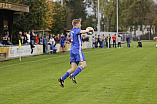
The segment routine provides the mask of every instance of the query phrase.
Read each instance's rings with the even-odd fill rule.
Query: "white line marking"
[[[66,55],[64,55],[55,57],[49,58],[38,60],[26,62],[14,64],[12,64],[0,67],[0,69],[3,68],[10,67],[11,66],[20,65],[28,63],[37,62],[41,61],[48,60],[56,58],[64,57],[68,55],[70,54],[68,54]],[[101,51],[103,53],[108,51],[103,51],[103,49],[99,49],[101,50],[97,50],[89,52],[82,52],[84,53],[88,53],[97,52]]]

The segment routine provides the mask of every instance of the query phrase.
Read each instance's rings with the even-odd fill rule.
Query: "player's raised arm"
[[[88,29],[90,30],[81,30],[80,33],[84,33],[93,32],[93,29]]]

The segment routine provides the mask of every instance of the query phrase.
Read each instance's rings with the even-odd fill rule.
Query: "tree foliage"
[[[49,22],[51,16],[51,12],[48,11],[50,11],[49,9],[49,5],[46,0],[18,0],[17,3],[27,5],[29,6],[29,11],[30,9],[29,13],[20,13],[19,21],[15,22],[14,27],[20,30],[27,31],[31,29],[38,29],[36,30],[43,29],[47,29],[52,23],[53,22]]]
[[[27,31],[33,28],[37,30],[38,29],[50,29],[55,34],[61,33],[65,30],[68,30],[72,28],[71,24],[72,20],[78,18],[82,19],[82,29],[85,29],[86,27],[91,26],[96,30],[97,26],[97,9],[97,0],[64,0],[64,5],[62,8],[59,1],[54,2],[47,0],[8,0],[6,1],[10,2],[27,5],[31,8],[29,13],[19,13],[19,21],[14,22],[14,30],[19,31],[17,30]],[[119,8],[118,6],[119,12],[119,22],[118,20],[119,26],[119,31],[125,31],[125,28],[132,27],[136,28],[134,30],[135,32],[137,28],[140,24],[141,28],[145,25],[149,25],[151,26],[155,25],[157,28],[157,5],[153,3],[153,0],[118,0]],[[116,14],[117,8],[117,0],[100,0],[101,24],[102,23],[105,25],[106,29],[104,30],[108,31],[113,32],[111,31],[116,31],[117,27],[117,12]],[[93,9],[94,15],[88,15],[86,10],[87,6]]]
[[[69,9],[66,9],[70,11],[67,11],[67,18],[68,24],[66,24],[69,30],[70,28],[68,27],[72,27],[71,24],[72,20],[75,19],[79,19],[79,17],[82,21],[82,28],[84,28],[82,29],[87,28],[83,25],[87,23],[86,22],[87,17],[86,19],[87,14],[85,8],[86,10],[86,4],[85,6],[84,0],[66,0],[66,5],[65,6]],[[70,25],[69,23],[70,20]],[[70,18],[69,16],[70,14]]]
[[[118,10],[119,18],[118,24],[119,22],[119,27],[118,27],[120,31],[124,31],[123,29],[126,27],[131,27],[129,26],[136,28],[133,30],[136,30],[139,24],[142,28],[143,25],[147,25],[151,23],[150,22],[153,23],[154,17],[152,14],[153,9],[151,9],[152,5],[153,5],[153,1],[151,0],[118,0],[119,8],[118,6],[119,12]],[[106,24],[108,28],[108,31],[115,31],[116,29],[116,23],[117,23],[116,19],[117,15],[116,13],[117,9],[116,8],[117,0],[100,0],[100,8],[102,15],[104,15],[105,26]],[[148,21],[149,20],[149,23]]]
[[[51,27],[49,27],[50,31],[51,29],[54,34],[63,33],[63,32],[65,25],[65,9],[62,7],[61,6],[59,2],[52,2],[52,9],[51,7],[52,13],[52,19],[54,20]]]

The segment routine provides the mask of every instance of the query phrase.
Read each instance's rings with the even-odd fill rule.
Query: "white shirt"
[[[55,42],[54,38],[50,38],[49,43],[54,45],[55,43]]]
[[[30,34],[26,34],[28,40],[26,41],[30,43]]]
[[[92,42],[94,43],[95,42],[95,38],[92,38]]]
[[[121,37],[118,37],[117,40],[119,42],[121,42]]]

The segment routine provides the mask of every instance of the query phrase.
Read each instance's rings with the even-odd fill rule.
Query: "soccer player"
[[[75,81],[75,76],[79,74],[85,67],[86,69],[87,63],[86,65],[85,57],[82,51],[82,43],[81,34],[83,33],[92,32],[93,30],[94,29],[86,30],[81,30],[81,20],[79,19],[74,19],[72,22],[73,27],[69,33],[70,34],[71,42],[72,46],[70,52],[70,59],[71,69],[68,70],[65,74],[65,75],[58,79],[59,83],[61,87],[64,87],[64,81],[68,76],[71,80],[72,78],[73,83],[77,84],[76,79]],[[82,65],[78,66],[79,62]]]
[[[65,43],[66,39],[64,35],[63,34],[60,38],[61,41],[60,41],[63,53],[64,51],[65,53]]]

